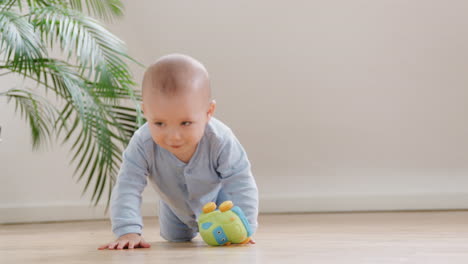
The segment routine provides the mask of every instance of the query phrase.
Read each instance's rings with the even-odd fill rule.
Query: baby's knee
[[[161,237],[170,242],[188,242],[195,238],[197,234],[197,232],[183,232],[165,231],[161,230],[160,233]]]

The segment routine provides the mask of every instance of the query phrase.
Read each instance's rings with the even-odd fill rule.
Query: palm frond
[[[84,1],[80,0],[70,0],[71,9],[72,8],[81,12],[86,8],[83,6],[83,2],[85,2],[87,12],[92,14],[100,18],[110,21],[115,17],[119,17],[123,16],[123,3],[119,0],[88,0]]]
[[[87,177],[83,193],[88,190],[90,183],[94,181],[94,186],[92,200],[96,205],[99,201],[107,184],[114,184],[121,160],[120,155],[124,147],[133,133],[137,129],[138,111],[129,107],[122,107],[103,102],[99,96],[94,93],[93,86],[85,82],[83,77],[76,72],[76,68],[63,61],[52,59],[39,59],[34,61],[44,71],[39,80],[34,74],[24,76],[46,86],[66,101],[66,103],[55,120],[55,126],[58,132],[63,135],[63,143],[73,140],[73,145],[71,149],[73,155],[71,162],[77,164],[75,171],[79,181]],[[121,98],[130,98],[127,93]],[[120,123],[125,118],[127,123]],[[132,126],[131,122],[132,118],[134,122]]]
[[[19,13],[23,12],[25,6],[26,7],[30,9],[38,7],[45,6],[53,4],[55,5],[58,4],[62,4],[63,6],[63,1],[59,0],[8,0],[0,0],[0,9],[3,10],[10,10],[14,8],[16,8],[21,12]]]
[[[14,68],[16,72],[24,72],[31,73],[35,72],[35,68],[30,62],[35,59],[43,57],[46,52],[45,48],[39,37],[34,30],[34,26],[25,18],[14,12],[6,10],[0,11],[0,55],[3,55],[3,60],[8,61],[9,65]]]
[[[69,102],[69,106],[66,105],[62,111],[68,118],[61,114],[57,120],[61,127],[65,127],[67,134],[64,140],[67,141],[74,135],[76,139],[71,150],[74,154],[72,162],[79,158],[78,166],[76,168],[75,173],[79,175],[79,181],[87,174],[87,179],[83,193],[86,192],[92,179],[96,176],[92,199],[96,204],[100,199],[107,180],[104,179],[110,179],[107,183],[112,185],[118,171],[121,152],[128,136],[120,129],[121,125],[113,121],[102,102],[84,82],[78,73],[77,73],[64,62],[50,60],[43,65],[54,84],[54,87],[58,87],[60,93],[65,95],[64,98]],[[92,144],[94,151],[89,152],[87,148],[82,147],[86,145]],[[70,118],[72,121],[72,126],[67,126],[65,122],[70,122]],[[76,115],[72,116],[71,109]]]
[[[119,92],[114,88],[121,88],[124,92],[128,93],[135,84],[133,80],[127,65],[122,58],[126,58],[130,59],[126,52],[124,43],[104,28],[99,22],[76,11],[59,6],[49,6],[41,8],[35,9],[31,14],[32,23],[42,32],[42,38],[52,46],[56,41],[60,43],[60,47],[70,60],[72,55],[76,55],[80,69],[80,74],[95,83],[95,89],[98,89],[100,94],[106,94],[108,99],[115,98],[114,93]]]
[[[35,82],[56,94],[61,106],[58,114],[56,108],[53,120],[46,119],[42,111],[53,104],[35,105],[39,101],[36,96],[25,92],[22,97],[20,92],[12,90],[8,95],[18,101],[23,113],[36,123],[29,125],[35,130],[32,135],[49,135],[53,134],[62,138],[64,143],[71,142],[72,162],[76,164],[75,173],[78,177],[78,181],[85,180],[84,194],[94,181],[91,200],[97,205],[107,185],[108,195],[107,203],[109,206],[111,190],[121,162],[120,154],[133,133],[144,122],[139,103],[141,95],[133,89],[135,85],[132,75],[126,63],[127,60],[140,64],[127,55],[124,43],[103,27],[98,21],[86,16],[77,10],[83,10],[82,0],[25,0],[29,13],[20,15],[14,11],[14,7],[22,8],[21,0],[9,0],[8,5],[0,3],[0,55],[4,55],[6,62],[0,62],[0,69],[9,71],[1,74],[16,73]],[[110,14],[121,14],[122,5],[120,0],[86,0],[87,8],[99,15]],[[54,59],[49,57],[44,47],[53,49],[57,44],[66,56],[65,60]],[[135,107],[123,107],[119,105],[128,105],[129,100]],[[38,146],[44,140],[36,140]]]
[[[44,98],[36,94],[32,91],[21,89],[13,88],[0,95],[6,96],[9,102],[14,99],[15,103],[15,109],[20,111],[20,113],[28,122],[31,129],[33,148],[37,149],[40,145],[50,141],[53,131],[56,116],[58,115],[57,109]]]

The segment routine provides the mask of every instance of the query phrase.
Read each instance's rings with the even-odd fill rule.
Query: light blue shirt
[[[257,227],[258,205],[258,190],[251,170],[251,166],[245,151],[231,130],[219,120],[212,117],[205,129],[204,135],[198,145],[196,150],[189,163],[182,162],[174,155],[154,142],[151,136],[148,124],[145,124],[135,132],[123,154],[123,160],[117,181],[112,193],[111,206],[111,218],[113,231],[118,237],[128,233],[142,233],[143,224],[140,210],[142,198],[142,193],[147,184],[148,179],[160,197],[172,210],[177,217],[188,226],[197,230],[197,219],[204,205],[209,202],[215,202],[221,189],[225,195],[244,211],[254,233]]]

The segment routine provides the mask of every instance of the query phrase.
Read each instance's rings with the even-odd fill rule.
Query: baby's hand
[[[143,238],[143,237],[138,234],[132,233],[128,234],[125,234],[120,237],[114,242],[109,243],[101,246],[98,248],[99,250],[108,249],[112,250],[115,249],[122,249],[126,248],[130,249],[137,248],[149,248],[150,244],[146,242]]]

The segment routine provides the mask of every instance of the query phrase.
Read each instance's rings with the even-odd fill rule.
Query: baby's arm
[[[140,208],[141,207],[142,193],[147,183],[148,168],[146,155],[140,137],[139,131],[137,131],[130,141],[129,144],[123,154],[123,161],[119,173],[116,184],[113,190],[112,195],[110,209],[110,213],[112,225],[112,230],[118,239],[114,242],[109,243],[100,247],[100,249],[106,248],[113,249],[121,249],[126,247],[130,248],[137,247],[147,247],[147,244],[140,235],[142,232],[143,225]]]
[[[233,202],[243,210],[252,228],[252,233],[255,233],[258,223],[257,224],[258,210],[258,191],[256,183],[251,171],[251,167],[246,153],[242,146],[232,132],[231,132],[220,145],[219,153],[217,163],[218,165],[217,170],[222,180],[223,190]],[[255,243],[253,240],[251,243]]]

